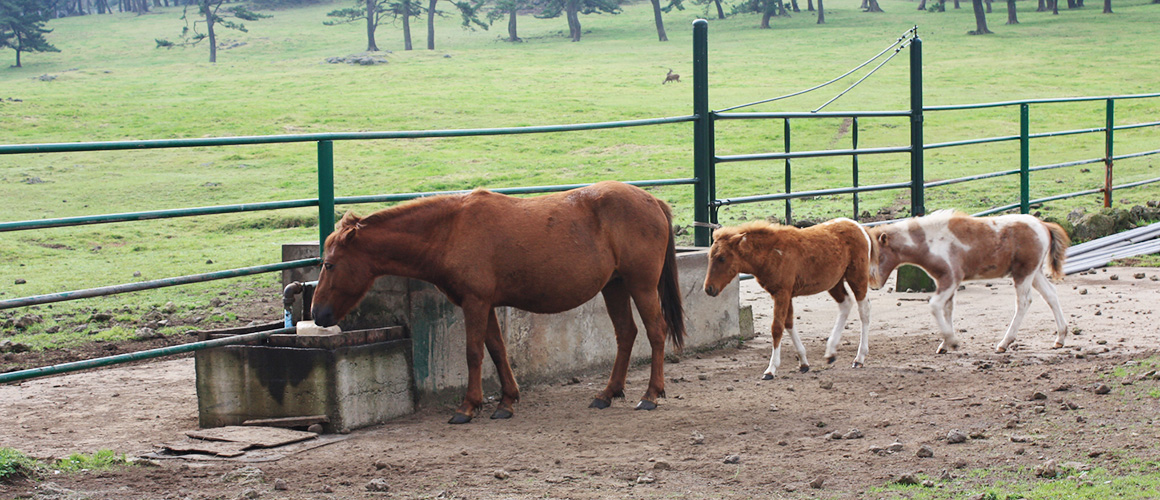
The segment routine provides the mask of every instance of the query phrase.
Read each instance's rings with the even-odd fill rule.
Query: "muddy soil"
[[[754,306],[757,338],[717,351],[687,355],[666,367],[668,397],[655,412],[634,411],[632,398],[601,411],[586,408],[608,374],[592,372],[558,384],[525,387],[514,419],[496,422],[483,417],[461,427],[446,424],[451,407],[431,407],[381,426],[357,430],[342,441],[265,463],[171,460],[115,471],[46,476],[37,482],[0,485],[0,497],[157,499],[266,498],[304,499],[337,498],[898,498],[898,490],[881,491],[907,473],[930,481],[929,487],[967,494],[997,478],[1081,483],[1081,479],[1035,477],[1034,470],[1049,460],[1126,475],[1160,458],[1160,433],[1152,422],[1160,410],[1160,382],[1154,377],[1160,336],[1156,310],[1160,302],[1160,268],[1115,268],[1067,278],[1057,289],[1073,332],[1064,349],[1051,349],[1054,325],[1049,309],[1037,295],[1013,349],[1001,355],[992,350],[1014,312],[1014,292],[1008,280],[971,282],[958,295],[955,327],[962,330],[963,348],[937,356],[938,335],[923,293],[872,292],[873,316],[869,354],[864,369],[851,368],[860,326],[855,313],[847,325],[837,363],[826,365],[821,355],[837,309],[826,294],[795,299],[795,311],[812,370],[799,374],[793,348],[784,349],[781,370],[773,381],[759,380],[769,358],[772,301],[751,282],[743,283],[742,303]],[[193,362],[187,357],[40,379],[0,387],[0,444],[43,458],[108,449],[136,456],[198,425]],[[643,394],[648,369],[636,366],[629,375],[629,398]],[[226,480],[227,474],[252,466],[240,480]]]

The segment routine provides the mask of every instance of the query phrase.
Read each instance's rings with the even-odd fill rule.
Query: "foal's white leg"
[[[781,363],[781,341],[775,341],[772,350],[770,359],[767,368],[763,374],[762,380],[769,380],[773,379],[776,372]]]
[[[806,350],[797,332],[795,327],[787,328],[790,338],[798,354],[799,362],[799,371],[802,373],[808,372],[810,368],[806,355]]]
[[[1017,297],[1017,309],[1004,337],[996,346],[996,352],[1000,353],[1005,352],[1012,342],[1014,342],[1018,328],[1031,303],[1031,289],[1034,280],[1028,275],[1021,280],[1016,280],[1015,285]]]
[[[958,349],[960,344],[954,333],[951,321],[951,314],[948,309],[953,310],[953,304],[954,296],[957,290],[958,283],[951,283],[949,287],[943,288],[940,283],[940,289],[931,297],[930,302],[931,310],[938,324],[943,341],[939,345],[936,352],[940,354],[947,353],[948,349]]]
[[[841,338],[842,331],[846,323],[855,301],[851,296],[846,294],[841,302],[838,302],[839,310],[839,314],[832,332],[827,343],[827,347],[825,353],[825,358],[828,363],[833,363],[836,358],[836,351]]]
[[[1053,348],[1060,348],[1064,346],[1068,330],[1068,326],[1061,310],[1057,294],[1053,285],[1045,275],[1036,272],[1032,285],[1041,295],[1051,308],[1057,325],[1057,337]]]
[[[865,358],[868,353],[868,331],[870,319],[870,303],[868,297],[858,302],[860,322],[862,327],[860,341],[857,355],[853,363],[853,368],[861,368],[864,364]]]

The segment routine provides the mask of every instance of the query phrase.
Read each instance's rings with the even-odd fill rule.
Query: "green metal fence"
[[[320,246],[334,227],[334,206],[347,204],[393,202],[460,191],[409,193],[341,197],[335,195],[333,142],[576,132],[604,129],[693,123],[693,177],[686,178],[628,181],[637,186],[693,186],[694,241],[697,246],[708,246],[720,206],[784,200],[787,221],[792,218],[792,199],[825,195],[852,194],[855,216],[858,212],[858,193],[886,190],[909,190],[911,215],[925,214],[925,189],[1016,174],[1020,175],[1020,201],[981,212],[987,214],[1016,209],[1026,214],[1031,204],[1103,192],[1105,205],[1110,205],[1113,191],[1160,181],[1160,177],[1114,186],[1112,172],[1116,160],[1159,154],[1160,150],[1113,155],[1114,131],[1159,126],[1160,121],[1120,125],[1114,123],[1115,100],[1157,98],[1160,93],[1115,96],[1028,100],[952,106],[924,106],[922,92],[922,42],[913,28],[896,41],[895,53],[909,47],[910,73],[910,109],[893,111],[747,113],[710,111],[708,95],[708,22],[694,21],[693,61],[694,65],[693,114],[685,116],[566,125],[478,129],[338,133],[187,139],[12,145],[0,145],[0,155],[202,147],[311,142],[317,143],[318,189],[317,198],[9,222],[0,222],[0,232],[36,230],[82,225],[318,206]],[[923,164],[925,150],[1020,140],[1020,168],[926,183]],[[1020,112],[1020,134],[931,144],[923,143],[924,113],[944,111],[1018,106]],[[303,260],[34,296],[0,300],[0,310],[99,296],[187,284],[318,265],[320,259]],[[783,120],[784,151],[736,155],[715,155],[714,128],[717,120]],[[719,163],[783,160],[786,191],[729,198],[716,198],[716,168]],[[1107,109],[1104,127],[1030,134],[1029,109],[1030,105],[1105,100]],[[1101,132],[1106,136],[1104,157],[1038,166],[1030,166],[1029,149],[1030,139]],[[1103,162],[1106,170],[1104,187],[1035,199],[1030,198],[1030,172],[1038,171]],[[850,118],[853,124],[851,149],[792,151],[791,119]],[[793,192],[792,161],[800,158],[850,156],[852,169],[852,186]],[[859,118],[908,118],[911,144],[892,147],[858,148]],[[909,153],[911,170],[907,181],[872,185],[859,185],[859,156]],[[587,184],[572,184],[493,189],[505,194],[525,194],[563,191]],[[38,369],[0,375],[2,383],[61,371]],[[211,347],[200,345],[176,351],[163,350],[149,351],[149,357]],[[108,364],[79,363],[65,371]]]

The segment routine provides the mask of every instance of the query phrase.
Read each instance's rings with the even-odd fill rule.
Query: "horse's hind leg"
[[[1015,284],[1017,299],[1017,308],[1014,316],[1003,338],[996,346],[996,352],[1000,353],[1005,352],[1010,345],[1016,338],[1018,328],[1026,313],[1031,303],[1031,291],[1033,280],[1031,276],[1015,277]]]
[[[500,378],[502,397],[495,412],[491,415],[491,419],[503,419],[512,418],[514,409],[513,404],[519,400],[519,386],[514,377],[506,351],[506,347],[498,323],[494,307],[489,313],[485,344],[492,360],[497,369],[497,373]]]
[[[855,302],[849,295],[846,290],[844,280],[839,280],[837,284],[828,291],[831,296],[838,304],[839,308],[839,314],[832,332],[828,340],[825,354],[825,358],[828,363],[833,363],[836,358],[836,351],[841,339],[842,332],[850,313],[853,308]]]
[[[645,326],[646,333],[651,349],[651,369],[648,387],[635,409],[651,410],[657,408],[656,399],[665,396],[663,371],[665,351],[666,325],[663,315],[657,287],[654,280],[652,284],[634,287],[630,288],[633,301]]]
[[[1063,348],[1068,331],[1068,326],[1062,312],[1058,297],[1055,288],[1045,275],[1037,272],[1032,283],[1033,286],[1040,294],[1049,305],[1053,313],[1057,328],[1057,337],[1053,348]]]
[[[617,346],[617,352],[610,377],[606,388],[596,396],[590,404],[591,408],[603,409],[611,406],[611,399],[615,397],[623,398],[625,383],[631,352],[638,330],[633,318],[630,304],[631,297],[622,279],[616,278],[609,282],[602,290],[602,294],[615,331]]]

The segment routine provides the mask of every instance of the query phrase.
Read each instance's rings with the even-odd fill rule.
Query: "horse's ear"
[[[743,252],[747,253],[752,250],[751,246],[751,242],[746,233],[741,233],[736,235],[732,238],[732,242],[734,246]]]
[[[350,227],[354,227],[360,222],[361,218],[352,211],[347,211],[338,223],[338,227],[341,229]]]
[[[877,241],[880,246],[886,246],[888,242],[888,234],[885,232],[879,232],[876,237]]]

